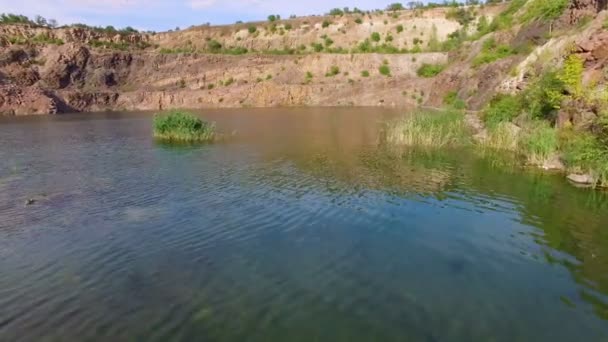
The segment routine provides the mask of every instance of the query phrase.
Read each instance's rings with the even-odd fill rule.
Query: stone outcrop
[[[57,100],[51,95],[37,87],[30,87],[24,88],[11,85],[0,86],[0,114],[5,115],[25,115],[56,114],[60,106]]]
[[[608,0],[571,0],[568,8],[562,17],[562,21],[570,25],[576,24],[585,18],[593,17],[599,12],[608,8]]]

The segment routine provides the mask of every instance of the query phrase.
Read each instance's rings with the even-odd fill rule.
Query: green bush
[[[372,41],[376,42],[380,42],[381,38],[380,34],[377,32],[373,32],[370,37]]]
[[[217,51],[221,50],[222,46],[222,44],[215,40],[211,40],[207,42],[207,46],[209,50],[214,52]]]
[[[18,15],[9,13],[2,13],[0,16],[0,24],[34,24],[34,22],[27,17],[22,15]]]
[[[208,123],[200,119],[189,113],[180,111],[174,111],[167,114],[156,114],[153,121],[154,137],[158,139],[170,141],[182,141],[209,142],[216,139],[216,132],[214,123]]]
[[[486,124],[491,127],[495,126],[503,122],[510,122],[521,113],[521,99],[515,96],[509,95],[499,95],[492,100],[484,112],[484,120]]]
[[[583,96],[583,89],[582,80],[584,69],[584,60],[577,55],[571,54],[573,55],[568,56],[564,62],[564,66],[557,75],[557,78],[562,82],[564,87],[566,91],[574,97],[579,98]]]
[[[417,71],[418,76],[428,78],[434,77],[443,71],[445,67],[445,65],[441,64],[428,64],[424,63]]]
[[[404,31],[404,29],[403,25],[399,24],[396,28],[397,33],[400,33]]]
[[[329,21],[325,20],[322,23],[322,27],[325,28],[329,27],[332,24]]]
[[[370,75],[369,71],[365,70],[361,72],[361,76],[364,77],[369,77]]]
[[[553,120],[556,110],[560,108],[561,103],[564,98],[565,87],[563,83],[560,79],[557,72],[549,71],[540,76],[540,77],[531,83],[523,94],[523,104],[532,118],[547,119]]]
[[[341,16],[345,13],[344,12],[342,9],[338,8],[334,8],[329,11],[329,15],[334,16]]]
[[[363,22],[361,18],[357,18],[353,21],[358,24],[362,24]]]
[[[315,52],[319,52],[323,51],[324,47],[323,44],[319,43],[312,43],[311,46]]]
[[[249,26],[248,28],[248,32],[251,34],[255,33],[257,31],[257,27],[255,26]]]
[[[560,137],[560,147],[562,152],[562,156],[566,165],[571,171],[589,173],[595,178],[597,185],[608,186],[608,147],[597,139],[593,134],[585,132],[563,131]]]
[[[386,76],[391,76],[391,74],[390,67],[388,65],[384,64],[380,66],[379,69],[380,74]]]
[[[340,68],[337,66],[332,66],[328,72],[327,72],[325,76],[328,77],[332,77],[337,75],[340,74]]]
[[[386,9],[388,11],[398,11],[403,10],[405,9],[403,5],[404,4],[398,3],[393,3],[389,5],[388,5]]]

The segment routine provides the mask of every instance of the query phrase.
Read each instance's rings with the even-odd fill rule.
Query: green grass
[[[472,62],[472,67],[478,67],[484,64],[488,64],[507,57],[516,53],[510,46],[499,44],[492,38],[485,40],[483,46],[481,52]]]
[[[464,114],[457,111],[446,111],[444,112],[427,112],[415,113],[403,119],[390,123],[387,128],[386,134],[387,142],[399,145],[427,147],[452,147],[468,145],[471,141],[471,136],[464,119]]]
[[[515,152],[519,150],[519,132],[512,129],[512,124],[508,122],[500,122],[495,125],[487,128],[487,137],[479,142],[482,147],[497,150],[501,150]]]
[[[215,124],[206,122],[190,113],[181,111],[173,111],[165,114],[156,114],[153,123],[153,131],[154,137],[161,140],[170,141],[193,142],[210,142],[215,140],[217,136]]]
[[[445,69],[445,65],[441,64],[428,64],[424,63],[417,71],[418,76],[426,78],[429,78],[434,77],[440,73]]]
[[[569,4],[569,0],[531,0],[528,4],[525,12],[522,18],[522,22],[528,22],[538,20],[543,20],[545,21],[557,19],[562,14]]]
[[[524,131],[521,135],[519,145],[519,150],[527,159],[528,163],[533,165],[542,166],[546,161],[557,153],[559,147],[557,130],[551,126],[547,121],[533,121]]]
[[[466,109],[466,104],[463,100],[458,97],[458,93],[455,91],[450,91],[443,99],[443,103],[447,106],[454,109],[461,110]]]

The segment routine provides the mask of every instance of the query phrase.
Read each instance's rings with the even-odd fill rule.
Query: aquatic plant
[[[153,121],[154,133],[155,138],[168,141],[210,142],[215,140],[217,136],[215,124],[206,122],[190,113],[181,111],[173,111],[166,114],[156,114]]]
[[[388,124],[386,132],[386,140],[390,143],[400,145],[430,147],[447,147],[462,146],[470,144],[471,140],[471,135],[467,126],[464,120],[464,113],[457,111],[445,111],[443,112],[423,112],[415,113],[403,119]]]

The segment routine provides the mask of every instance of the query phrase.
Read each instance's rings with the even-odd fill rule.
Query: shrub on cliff
[[[522,108],[521,103],[521,99],[512,95],[499,95],[494,98],[484,112],[484,120],[486,124],[491,127],[497,126],[500,123],[505,122],[509,122],[515,118],[516,116],[520,114]]]
[[[530,1],[522,18],[523,21],[526,22],[537,20],[550,20],[557,19],[564,11],[568,6],[570,0],[534,0]]]
[[[426,78],[434,77],[443,71],[445,67],[445,65],[439,64],[428,64],[424,63],[417,71],[418,76]]]
[[[477,67],[483,64],[491,63],[498,60],[505,58],[516,53],[512,48],[506,45],[501,45],[497,44],[493,37],[484,41],[481,53],[473,60],[472,65],[473,67]]]
[[[153,133],[155,138],[167,141],[181,141],[204,142],[210,142],[216,139],[217,135],[216,133],[215,124],[204,121],[190,113],[181,111],[175,111],[165,114],[159,114],[155,115],[153,123],[154,131]]]
[[[3,13],[1,14],[0,15],[0,24],[34,24],[34,22],[27,17],[23,15],[19,15],[8,13]]]

